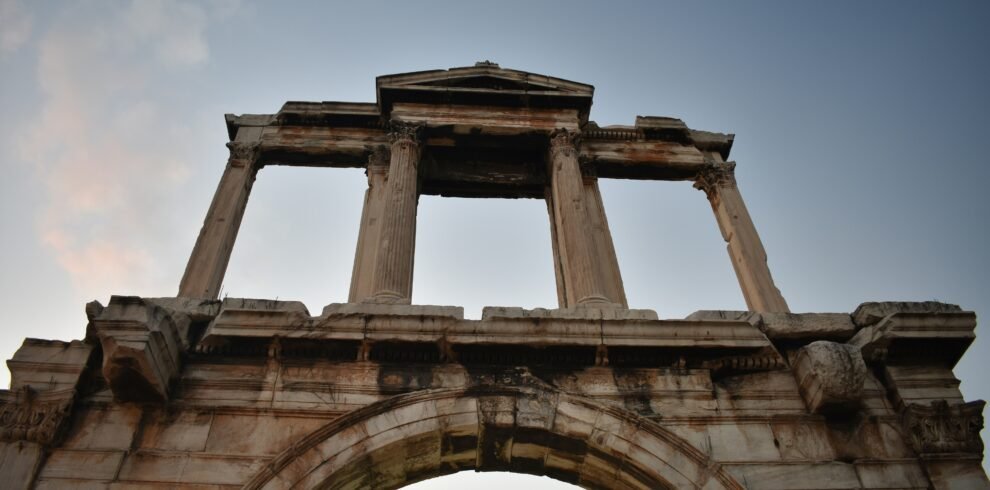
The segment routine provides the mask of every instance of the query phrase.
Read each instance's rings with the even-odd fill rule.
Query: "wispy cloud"
[[[196,131],[163,102],[171,95],[167,80],[192,76],[210,60],[206,30],[215,13],[195,3],[143,0],[130,2],[123,8],[102,3],[66,6],[39,37],[37,74],[43,100],[36,118],[28,123],[18,145],[22,157],[34,164],[47,191],[46,204],[39,217],[40,241],[50,248],[59,264],[71,275],[80,289],[93,292],[122,291],[140,292],[156,288],[164,272],[156,259],[162,246],[151,239],[168,220],[174,204],[181,199],[179,189],[189,176],[188,162],[194,161],[183,141],[190,141]]]
[[[27,42],[30,37],[33,25],[33,19],[26,11],[23,4],[20,0],[0,0],[0,55],[5,55],[16,51]]]

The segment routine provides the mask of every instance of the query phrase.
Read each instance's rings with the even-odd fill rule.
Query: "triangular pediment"
[[[554,77],[517,70],[504,69],[493,63],[481,62],[474,66],[381,76],[376,79],[378,88],[412,90],[419,88],[426,90],[454,90],[508,92],[535,92],[540,93],[591,97],[594,90],[593,86]]]
[[[416,84],[422,86],[476,89],[503,90],[540,91],[560,91],[560,89],[550,84],[542,84],[523,79],[514,79],[492,75],[473,75],[475,76],[451,77]]]
[[[495,106],[548,109],[577,110],[580,121],[587,122],[594,91],[593,86],[550,76],[503,68],[492,62],[479,62],[476,66],[378,76],[376,80],[377,102],[383,117],[388,118],[395,103],[413,104]]]

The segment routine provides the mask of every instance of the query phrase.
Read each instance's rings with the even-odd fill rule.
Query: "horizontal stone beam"
[[[387,144],[386,131],[379,128],[346,128],[311,126],[266,126],[263,131],[261,143],[261,165],[276,165],[358,168],[364,167],[371,152],[378,146]],[[701,151],[691,145],[655,140],[620,140],[583,138],[580,144],[580,154],[595,166],[599,177],[612,178],[658,180],[689,180],[694,178],[707,164]],[[457,146],[454,135],[447,138],[428,136],[425,151],[427,155],[435,148],[439,150]],[[478,154],[484,154],[491,149],[478,146]],[[478,139],[478,135],[465,135],[464,138]],[[521,179],[535,178],[527,176]]]

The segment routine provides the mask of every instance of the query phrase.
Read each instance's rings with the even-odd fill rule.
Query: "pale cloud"
[[[5,55],[16,51],[29,39],[31,34],[33,23],[32,17],[25,11],[23,3],[18,0],[0,0],[0,55]]]
[[[39,36],[37,75],[43,101],[34,120],[28,122],[17,146],[21,156],[34,165],[47,190],[46,203],[39,215],[39,240],[51,250],[56,261],[73,279],[79,290],[95,294],[108,292],[160,290],[163,271],[160,262],[164,245],[153,237],[170,219],[170,213],[182,198],[181,187],[191,174],[187,162],[195,161],[187,146],[175,142],[191,140],[198,130],[161,100],[174,90],[160,80],[192,75],[209,60],[209,50],[205,34],[212,15],[202,7],[192,3],[143,0],[131,2],[123,9],[106,4],[69,5],[56,14],[50,28]]]

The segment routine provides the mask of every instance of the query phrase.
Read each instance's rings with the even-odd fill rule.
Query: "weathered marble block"
[[[191,321],[189,315],[162,307],[149,300],[127,296],[113,296],[109,304],[92,321],[103,349],[103,375],[107,380],[116,399],[122,401],[165,401],[169,396],[169,386],[180,370],[180,356],[188,346],[188,332]]]
[[[815,341],[798,350],[795,357],[793,369],[799,385],[799,389],[811,412],[816,413],[827,413],[847,411],[856,408],[861,400],[867,373],[866,365],[858,349],[849,345],[826,341]]]

